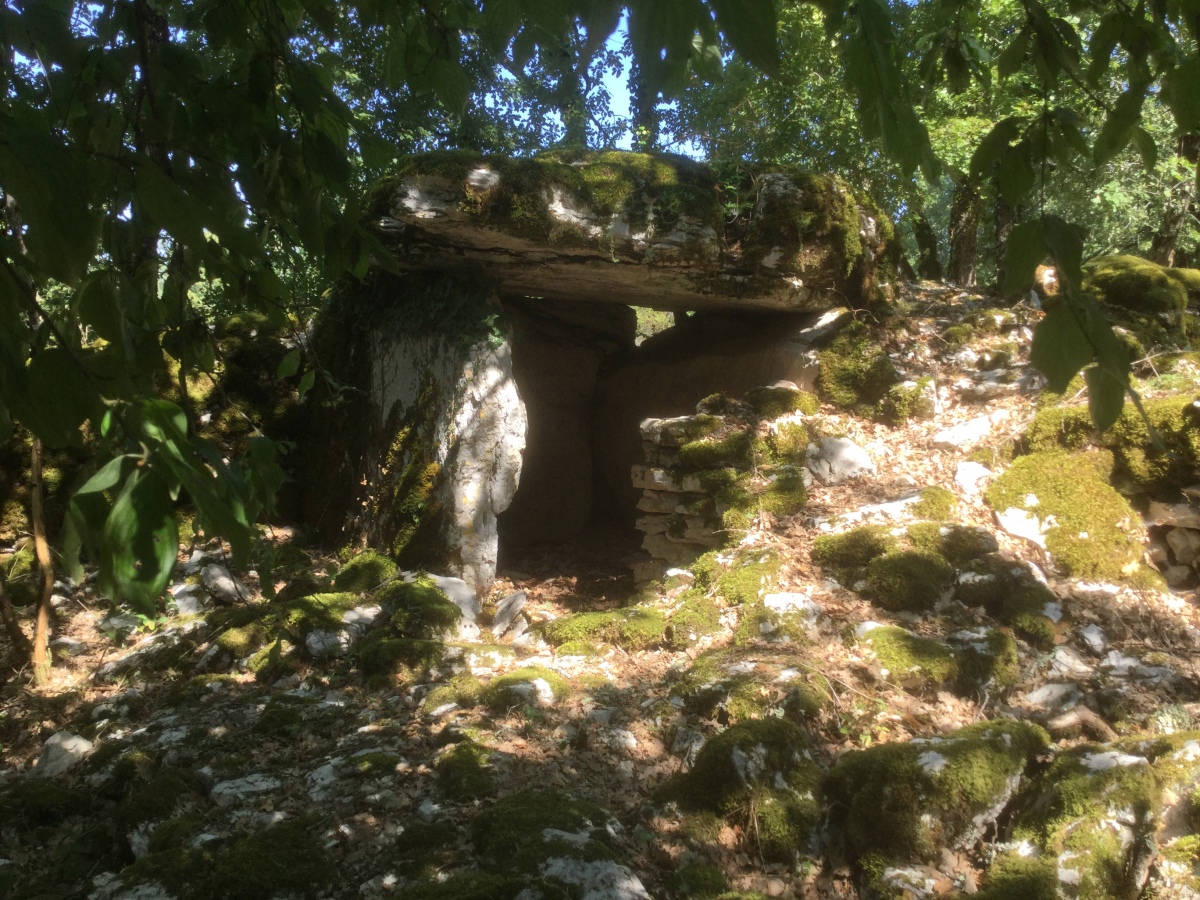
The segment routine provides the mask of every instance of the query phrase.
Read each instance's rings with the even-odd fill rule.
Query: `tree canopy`
[[[6,90],[0,105],[0,185],[5,201],[0,243],[0,437],[19,425],[47,446],[88,444],[94,471],[71,503],[65,541],[69,561],[83,552],[100,565],[105,592],[146,608],[163,589],[177,554],[176,502],[186,496],[205,532],[223,535],[243,560],[279,485],[278,446],[269,435],[254,435],[243,458],[227,460],[197,437],[185,379],[212,366],[211,317],[249,308],[277,323],[320,304],[325,285],[388,263],[388,254],[363,221],[365,187],[405,151],[459,146],[522,156],[553,144],[608,146],[629,132],[640,150],[694,145],[721,165],[762,158],[844,173],[865,185],[906,227],[927,266],[947,264],[952,280],[995,279],[1010,296],[1027,291],[1037,264],[1055,262],[1067,294],[1038,328],[1033,360],[1057,390],[1083,369],[1097,425],[1114,423],[1128,393],[1129,358],[1096,305],[1079,293],[1082,262],[1092,253],[1139,248],[1169,261],[1196,248],[1195,172],[1200,121],[1200,7],[1192,0],[1137,4],[1057,0],[923,0],[917,3],[694,0],[454,0],[336,3],[331,0],[119,0],[84,4],[61,0],[10,0],[0,11]],[[279,368],[305,394],[320,373],[297,349]],[[628,120],[617,112],[608,86],[624,78],[632,101]]]

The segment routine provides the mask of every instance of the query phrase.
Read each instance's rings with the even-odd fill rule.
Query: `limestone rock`
[[[525,591],[517,591],[503,598],[497,605],[496,614],[493,623],[492,632],[495,637],[501,637],[512,625],[527,603],[527,597]]]
[[[279,789],[282,783],[279,779],[262,774],[255,773],[241,778],[219,782],[214,785],[210,794],[211,798],[221,807],[236,805],[257,795],[271,792]]]
[[[1188,566],[1193,565],[1200,556],[1200,531],[1182,528],[1176,528],[1168,532],[1166,539],[1174,554],[1177,564]]]
[[[848,438],[826,437],[820,439],[819,444],[810,445],[808,451],[806,465],[820,482],[827,485],[835,485],[851,479],[875,474],[876,469],[874,463],[865,451]]]
[[[64,773],[86,758],[93,750],[93,743],[85,738],[63,730],[55,733],[45,742],[35,771],[41,777],[55,777]]]
[[[1008,416],[1002,410],[988,415],[978,417],[940,431],[933,436],[934,447],[951,450],[969,450],[979,445],[991,432],[996,425]]]
[[[246,589],[238,580],[234,578],[226,567],[217,563],[210,563],[202,568],[200,572],[202,582],[206,590],[219,602],[225,604],[232,604],[246,599]]]
[[[981,494],[981,484],[993,475],[992,471],[986,467],[978,463],[970,461],[964,461],[957,465],[955,473],[955,483],[962,490],[964,494],[971,497]]]
[[[470,265],[500,283],[505,294],[680,309],[820,310],[849,298],[864,299],[873,284],[877,258],[893,254],[877,210],[862,204],[836,179],[758,170],[754,189],[755,207],[728,223],[718,196],[718,181],[706,166],[677,158],[571,151],[518,159],[457,157],[451,164],[439,153],[402,161],[400,174],[375,193],[376,228],[405,268],[451,270]],[[688,204],[658,202],[661,193],[685,182],[690,188]],[[526,209],[520,222],[511,221],[503,210]],[[673,209],[669,219],[657,210]]]

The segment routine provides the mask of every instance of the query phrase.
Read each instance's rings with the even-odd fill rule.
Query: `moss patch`
[[[665,784],[658,793],[659,799],[675,799],[686,807],[716,811],[741,829],[746,844],[771,861],[790,861],[809,852],[811,839],[820,814],[818,795],[822,772],[810,759],[808,742],[799,728],[787,721],[775,718],[736,724],[704,744],[691,771]]]
[[[875,558],[867,565],[866,578],[873,602],[880,607],[893,611],[918,611],[932,609],[953,575],[953,568],[938,554],[917,550],[891,552]]]
[[[664,635],[667,645],[674,649],[683,649],[693,644],[701,637],[720,631],[720,610],[714,601],[699,588],[692,588],[681,595],[679,607],[670,615]]]
[[[976,632],[957,633],[952,639],[957,647],[958,689],[961,693],[970,694],[980,689],[997,690],[1007,689],[1019,680],[1019,658],[1016,643],[1012,636],[1002,631],[991,629],[981,629]]]
[[[498,800],[476,818],[472,830],[475,847],[487,867],[500,871],[536,873],[544,860],[551,858],[612,859],[614,854],[609,842],[607,827],[610,816],[597,806],[559,791],[526,791]]]
[[[453,800],[461,801],[489,796],[494,792],[494,784],[489,765],[490,752],[471,741],[465,741],[455,745],[439,759],[436,766],[438,785],[443,794]]]
[[[879,626],[866,632],[862,640],[873,652],[889,678],[907,687],[931,688],[953,682],[958,674],[958,661],[952,649],[941,641],[917,636],[898,626]]]
[[[745,396],[745,400],[759,417],[772,420],[791,414],[800,413],[806,415],[815,415],[819,410],[819,399],[814,395],[805,391],[787,387],[765,386],[752,389]]]
[[[1044,650],[1052,648],[1054,643],[1054,625],[1045,613],[1047,604],[1056,602],[1057,596],[1033,577],[1025,567],[999,556],[990,556],[970,564],[966,570],[960,573],[955,590],[956,600],[970,608],[981,607],[1002,623],[1013,627],[1017,634],[1037,647]]]
[[[544,692],[548,687],[554,701],[561,701],[571,694],[570,684],[561,676],[546,667],[534,665],[521,668],[492,679],[481,692],[480,699],[489,708],[500,711],[519,706],[535,706],[545,701]],[[538,682],[545,684],[545,689]]]
[[[1084,266],[1084,290],[1103,302],[1135,312],[1159,314],[1169,317],[1174,323],[1180,321],[1189,301],[1189,291],[1200,292],[1200,274],[1193,270],[1168,268],[1138,257],[1126,255],[1113,255],[1092,260]]]
[[[390,614],[391,625],[400,636],[409,638],[432,639],[444,636],[456,627],[462,616],[461,610],[428,578],[420,577],[410,583],[399,581],[391,582],[375,595],[374,601]]]
[[[987,489],[986,500],[999,513],[1013,508],[1031,512],[1044,522],[1052,515],[1056,524],[1045,532],[1045,549],[1073,577],[1109,580],[1127,580],[1138,574],[1142,549],[1138,518],[1128,504],[1106,481],[1111,468],[1111,455],[1099,452],[1071,454],[1050,450],[1019,458]]]
[[[899,425],[913,418],[928,419],[935,415],[936,407],[933,396],[935,391],[933,379],[929,377],[923,377],[914,382],[907,382],[894,385],[889,389],[880,406],[881,417],[889,424]]]
[[[823,568],[833,572],[854,571],[865,567],[874,559],[896,549],[897,541],[886,526],[862,526],[840,534],[819,536],[814,542],[811,553],[812,561]]]
[[[314,898],[333,877],[334,867],[328,853],[302,820],[290,820],[240,838],[208,842],[199,848],[178,848],[147,854],[122,872],[122,881],[127,885],[157,882],[183,900],[203,900],[214,897],[247,900],[292,893]]]
[[[90,807],[90,799],[86,793],[69,787],[49,778],[30,777],[16,781],[0,798],[0,806],[6,822],[17,822],[29,827],[55,826],[70,816],[86,812]]]
[[[852,323],[819,356],[818,390],[822,399],[834,405],[868,418],[875,418],[881,414],[881,405],[890,390],[900,379],[886,353],[874,347],[868,328],[860,323]]]
[[[957,504],[957,499],[952,492],[944,488],[934,486],[926,488],[921,492],[919,501],[912,508],[913,514],[923,519],[936,522],[944,522],[950,518]]]
[[[969,726],[949,737],[885,744],[845,754],[831,770],[825,784],[831,826],[853,858],[908,864],[914,861],[935,861],[941,847],[952,846],[965,838],[981,836],[989,816],[998,815],[1000,805],[1014,792],[1029,759],[1049,745],[1048,736],[1037,726],[1022,722],[998,721]]]
[[[339,571],[334,580],[334,586],[337,591],[352,592],[364,592],[373,590],[397,574],[397,566],[392,560],[373,550],[367,550],[354,557]]]
[[[396,686],[421,680],[443,661],[446,651],[445,645],[439,641],[418,640],[393,637],[382,631],[375,631],[359,642],[353,650],[361,672],[367,679],[368,685],[377,687]]]
[[[667,625],[666,617],[660,611],[645,607],[633,607],[627,609],[604,612],[589,612],[572,614],[541,624],[538,629],[546,641],[556,647],[574,643],[594,644],[598,642],[609,643],[630,651],[647,649],[664,644]]]
[[[764,552],[743,554],[717,578],[714,585],[716,593],[730,604],[735,606],[755,602],[772,589],[775,583],[780,564],[778,556],[773,550]]]
[[[1057,449],[1078,450],[1090,446],[1100,446],[1112,451],[1114,458],[1113,483],[1124,492],[1168,493],[1193,484],[1195,471],[1200,467],[1200,429],[1189,412],[1191,397],[1168,397],[1143,401],[1146,416],[1164,444],[1162,448],[1155,447],[1144,419],[1132,404],[1128,404],[1115,424],[1102,435],[1093,429],[1087,407],[1045,407],[1038,412],[1026,432],[1025,442],[1030,451],[1041,452]]]

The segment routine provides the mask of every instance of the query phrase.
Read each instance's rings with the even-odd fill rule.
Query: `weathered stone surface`
[[[606,496],[616,504],[616,510],[625,517],[638,503],[638,495],[629,482],[630,467],[646,458],[641,423],[649,418],[664,420],[695,415],[697,401],[718,393],[740,398],[756,388],[786,379],[805,390],[813,390],[818,368],[815,347],[846,320],[840,312],[831,311],[819,316],[766,316],[698,315],[648,339],[600,381],[597,395],[593,447],[596,470]]]
[[[608,304],[559,303],[526,299],[504,301],[504,315],[511,328],[513,376],[526,409],[528,423],[520,486],[498,525],[502,540],[512,547],[567,539],[579,533],[591,516],[593,504],[593,466],[591,444],[593,406],[599,371],[611,358],[634,347],[637,320],[632,308]]]
[[[497,309],[491,288],[469,279],[446,276],[438,278],[381,279],[368,288],[333,305],[320,325],[316,341],[335,377],[359,391],[317,417],[306,452],[307,516],[325,536],[340,539],[363,534],[370,545],[390,552],[402,565],[451,572],[477,591],[486,590],[494,580],[498,542],[497,517],[513,500],[520,477],[527,428],[526,413],[514,378],[510,343],[493,322]]]
[[[847,438],[828,437],[820,439],[819,444],[810,445],[807,456],[806,465],[823,484],[834,485],[850,479],[874,474],[876,470],[875,464],[864,450]]]
[[[54,777],[64,773],[84,759],[93,749],[92,742],[81,736],[63,730],[56,733],[46,740],[36,768],[37,775],[44,777]]]
[[[403,160],[396,176],[377,186],[369,205],[377,232],[394,248],[401,265],[421,269],[453,270],[471,266],[498,280],[505,294],[692,310],[719,309],[813,310],[868,296],[881,260],[891,269],[894,250],[890,223],[835,178],[759,170],[745,177],[756,177],[755,202],[730,219],[720,199],[718,181],[707,167],[684,158],[610,151],[595,153],[559,151],[521,160],[462,153],[435,153]]]

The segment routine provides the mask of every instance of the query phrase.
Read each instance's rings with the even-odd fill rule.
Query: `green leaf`
[[[1018,71],[1024,64],[1028,54],[1032,34],[1030,28],[1026,26],[1020,30],[1001,53],[997,61],[997,66],[1001,78],[1006,78]]]
[[[473,84],[470,76],[457,59],[436,58],[430,63],[434,74],[433,88],[438,99],[449,112],[459,115],[465,111],[472,91]]]
[[[128,469],[143,457],[131,454],[124,454],[114,458],[107,463],[98,471],[81,487],[76,492],[75,496],[90,494],[102,494],[124,481]]]
[[[1111,427],[1119,418],[1123,408],[1126,394],[1127,382],[1103,366],[1091,366],[1083,372],[1088,388],[1089,411],[1093,424],[1101,433]]]
[[[988,175],[997,162],[1007,151],[1010,146],[1020,135],[1023,124],[1022,118],[1013,116],[999,121],[980,141],[971,159],[969,166],[970,180],[978,182]]]
[[[1146,170],[1155,170],[1158,160],[1158,155],[1156,143],[1152,135],[1141,126],[1135,126],[1131,131],[1131,138],[1141,157]]]
[[[118,345],[123,343],[124,337],[125,316],[113,273],[101,271],[91,273],[82,280],[76,294],[76,310],[81,322],[92,329],[102,339]]]
[[[147,615],[153,614],[158,599],[168,583],[178,552],[178,533],[167,483],[156,472],[138,467],[128,477],[108,516],[102,539],[106,552],[107,574],[116,595]]]
[[[1036,173],[1030,159],[1029,146],[1023,141],[1005,150],[1002,155],[996,173],[996,183],[1004,200],[1015,207],[1032,189],[1036,182]]]
[[[1078,290],[1082,283],[1082,273],[1081,268],[1085,231],[1079,226],[1068,222],[1057,216],[1045,216],[1042,220],[1042,229],[1044,243],[1056,266],[1058,277],[1073,291]]]
[[[1046,378],[1051,390],[1057,392],[1065,391],[1070,382],[1081,369],[1093,360],[1093,347],[1067,302],[1060,302],[1051,307],[1045,318],[1036,328],[1031,348],[1031,362]]]
[[[301,358],[300,349],[293,349],[287,353],[278,366],[276,378],[283,379],[294,376],[299,369]]]
[[[311,369],[305,372],[297,389],[300,397],[303,398],[314,385],[316,375],[315,371]]]
[[[778,13],[774,0],[709,0],[717,16],[718,26],[734,50],[753,65],[769,75],[777,75],[779,66],[779,49],[777,38]]]
[[[16,199],[27,229],[24,236],[29,255],[46,274],[68,284],[75,284],[93,257],[99,235],[99,219],[89,206],[94,183],[87,157],[73,148],[64,147],[47,127],[45,132],[15,126],[5,121],[0,129],[0,185]]]
[[[93,413],[99,411],[99,396],[77,361],[65,349],[52,347],[35,354],[29,366],[29,381],[30,399],[34,408],[33,420],[25,423],[50,446],[61,447],[78,439],[78,427]]]
[[[1046,251],[1041,220],[1023,223],[1014,227],[1006,244],[1004,266],[1004,295],[1015,296],[1029,290],[1032,284],[1037,266],[1042,264],[1046,257]]]

